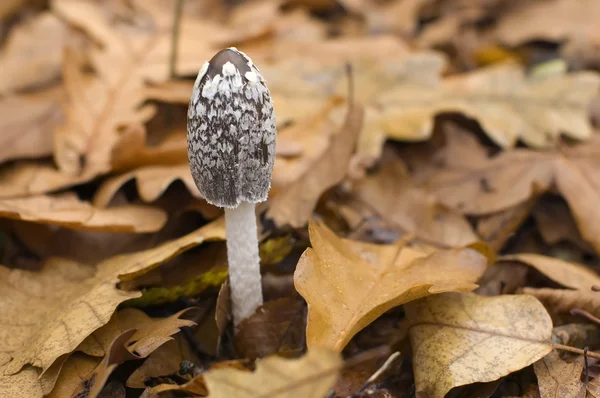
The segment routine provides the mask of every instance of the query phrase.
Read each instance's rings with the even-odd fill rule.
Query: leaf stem
[[[560,344],[552,343],[552,348],[573,353],[577,354],[584,355],[585,351],[582,349],[565,345]],[[593,358],[600,359],[600,353],[595,352],[587,350],[587,356]]]

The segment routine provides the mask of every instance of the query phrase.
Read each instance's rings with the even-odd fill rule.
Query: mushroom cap
[[[204,64],[195,82],[188,110],[187,134],[188,144],[188,157],[193,178],[202,196],[210,203],[219,207],[236,208],[241,202],[258,203],[267,199],[275,156],[276,128],[273,107],[269,91],[263,78],[248,56],[234,48],[228,48],[220,51],[209,61]]]

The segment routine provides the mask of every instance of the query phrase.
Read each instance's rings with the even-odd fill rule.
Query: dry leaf
[[[5,398],[43,398],[44,396],[43,388],[39,379],[40,373],[38,369],[28,366],[15,375],[5,375],[6,366],[2,365],[3,361],[2,357],[0,357],[0,397]]]
[[[599,177],[597,157],[600,152],[600,136],[593,136],[589,142],[571,147],[565,145],[555,152],[530,151],[518,149],[501,153],[477,164],[466,167],[455,166],[438,172],[428,183],[442,202],[467,214],[480,215],[500,211],[519,204],[555,185],[569,205],[582,236],[593,245],[596,250],[600,251],[600,222],[594,221],[600,218],[600,212],[592,204],[600,201],[597,181]]]
[[[510,239],[529,217],[537,202],[535,197],[534,197],[520,204],[502,211],[478,218],[477,227],[477,231],[482,240],[489,244],[494,250],[499,251],[503,248],[507,241]]]
[[[40,272],[32,272],[0,267],[0,282],[4,286],[0,291],[0,322],[5,326],[0,332],[5,334],[0,349],[12,355],[12,361],[7,365],[6,372],[13,374],[17,372],[25,365],[30,363],[46,371],[58,357],[74,350],[91,334],[109,321],[118,304],[131,298],[140,297],[141,293],[121,291],[116,286],[120,280],[127,280],[145,273],[173,257],[208,240],[223,239],[225,234],[223,220],[220,219],[183,237],[148,250],[110,258],[97,265],[96,269],[66,260],[53,259],[48,261]]]
[[[136,58],[121,60],[120,67],[101,58],[94,58],[94,66],[97,76],[91,77],[83,72],[84,67],[72,51],[66,51],[65,56],[63,76],[67,93],[69,106],[65,108],[66,122],[57,128],[54,138],[55,151],[54,158],[60,170],[69,175],[89,174],[93,176],[110,171],[112,151],[118,140],[120,129],[148,121],[156,110],[150,105],[141,106],[144,98],[140,94],[144,83],[141,77],[132,72],[139,63]],[[87,101],[91,97],[95,101]]]
[[[600,318],[600,293],[590,290],[578,290],[523,287],[523,293],[534,296],[544,304],[551,312],[567,314],[574,308],[582,309]]]
[[[142,290],[142,297],[132,300],[127,304],[137,307],[145,307],[176,302],[182,298],[197,296],[211,289],[218,289],[227,278],[228,273],[227,266],[227,251],[225,242],[208,242],[202,247],[187,253],[182,253],[159,268],[153,269],[137,277],[131,278],[121,283],[121,288],[125,290]],[[219,239],[219,235],[214,234],[213,238]]]
[[[31,20],[16,26],[8,38],[3,50],[0,54],[0,63],[2,67],[2,74],[0,78],[0,91],[2,95],[47,83],[58,79],[60,75],[63,49],[74,34],[61,19],[49,12],[43,12]]]
[[[110,375],[119,365],[126,361],[139,359],[139,357],[129,351],[126,346],[127,342],[135,332],[135,330],[128,330],[116,337],[111,344],[107,354],[97,367],[90,373],[85,376],[79,385],[71,395],[75,397],[84,395],[89,398],[97,398],[102,390]]]
[[[367,206],[374,208],[381,217],[399,227],[402,231],[412,233],[417,237],[428,243],[454,247],[466,245],[475,242],[478,238],[465,218],[456,212],[448,209],[440,204],[433,195],[418,187],[411,181],[410,175],[402,161],[396,156],[386,159],[386,152],[376,172],[357,182],[351,191]]]
[[[186,342],[186,340],[179,335],[175,335],[173,339],[158,347],[155,351],[151,353],[141,366],[132,373],[127,380],[127,387],[134,388],[146,388],[145,381],[148,378],[152,378],[177,374],[180,368],[181,362],[185,359],[196,359],[195,355],[192,350]]]
[[[129,170],[143,166],[154,165],[172,165],[187,162],[187,133],[185,129],[174,129],[157,145],[147,146],[146,139],[146,131],[142,128],[132,128],[124,133],[120,138],[113,149],[112,156],[112,168],[115,170]],[[191,97],[191,89],[189,95]]]
[[[2,134],[0,140],[0,162],[16,159],[44,157],[52,155],[53,145],[53,134],[55,127],[63,121],[64,115],[59,103],[64,96],[64,90],[60,88],[51,88],[37,93],[9,96],[0,100],[0,113],[3,117],[0,123],[0,130]]]
[[[137,29],[121,30],[107,12],[103,12],[101,4],[87,0],[55,0],[52,5],[55,12],[72,24],[81,28],[102,45],[102,49],[90,49],[90,56],[96,75],[84,82],[85,77],[72,56],[66,58],[64,76],[71,101],[67,116],[69,121],[57,133],[55,140],[55,158],[61,170],[75,175],[87,172],[103,173],[111,169],[111,153],[118,141],[120,128],[145,122],[152,116],[153,107],[143,106],[145,81],[162,82],[170,78],[169,67],[171,44],[172,9],[164,2],[150,1],[133,4],[133,8],[150,18],[151,23]],[[220,25],[183,13],[178,45],[177,72],[190,74],[198,71],[202,63],[220,47],[217,43],[232,39],[231,34]],[[85,97],[94,97],[94,102],[85,101]],[[80,165],[80,158],[84,158],[84,163]]]
[[[93,206],[87,202],[79,200],[75,193],[68,192],[64,194],[32,196],[24,198],[6,199],[0,199],[0,216],[7,218],[17,219],[34,222],[51,224],[74,228],[103,231],[126,232],[146,233],[160,230],[168,220],[164,211],[158,208],[138,205],[128,205],[108,208],[104,209]]]
[[[77,390],[86,377],[92,373],[102,360],[99,358],[94,358],[77,352],[69,356],[69,357],[62,367],[61,371],[54,389],[46,396],[49,398],[58,398],[71,397],[73,393]]]
[[[158,199],[167,189],[170,185],[176,181],[182,181],[190,193],[197,198],[202,198],[191,175],[189,163],[169,166],[148,166],[137,169],[127,173],[106,179],[95,193],[93,201],[94,205],[101,207],[106,207],[113,198],[118,190],[129,181],[135,180],[138,193],[141,199],[145,202],[152,202]]]
[[[304,347],[305,311],[303,301],[285,297],[280,299],[268,301],[258,308],[254,314],[239,324],[235,335],[235,346],[242,357],[252,359],[265,357],[274,354],[288,354],[301,351]]]
[[[7,366],[5,373],[13,374],[29,363],[46,371],[60,355],[72,352],[85,337],[107,322],[118,304],[132,297],[137,297],[140,293],[119,291],[116,287],[119,268],[99,265],[95,274],[93,268],[65,260],[54,259],[47,262],[39,273],[1,267],[2,298],[0,297],[2,332],[6,334],[3,340],[3,351],[12,354],[12,360]]]
[[[202,372],[193,377],[192,379],[182,384],[166,383],[160,384],[146,389],[140,398],[158,397],[164,392],[181,392],[193,396],[207,396],[208,392],[204,377],[205,372]],[[250,372],[244,365],[248,365],[239,360],[230,360],[226,361],[218,362],[212,365],[211,369],[226,369],[231,368],[239,370],[243,372]],[[194,369],[193,372],[195,373],[201,369]]]
[[[543,306],[533,297],[524,295],[488,297],[483,297],[472,294],[449,293],[427,297],[405,305],[407,316],[412,322],[409,332],[413,353],[413,367],[417,393],[427,394],[432,398],[443,398],[448,391],[455,387],[472,383],[493,381],[533,363],[551,351],[552,321]]]
[[[210,370],[203,375],[209,391],[209,397],[235,397],[244,398],[257,397],[289,398],[324,397],[334,385],[336,381],[343,362],[339,354],[328,350],[320,349],[310,349],[301,359],[285,359],[274,356],[257,361],[255,372],[251,373],[234,369],[218,369]]]
[[[79,176],[73,176],[62,172],[57,169],[52,162],[44,161],[32,162],[34,161],[20,161],[13,164],[9,164],[0,169],[0,198],[10,198],[23,196],[36,195],[61,190],[93,179],[95,175],[94,173],[83,174]]]
[[[77,350],[92,356],[103,356],[107,354],[111,342],[118,336],[130,329],[136,329],[135,333],[127,342],[127,349],[140,358],[144,358],[168,341],[172,340],[172,335],[178,333],[182,327],[196,325],[193,321],[181,317],[192,308],[185,309],[165,318],[151,318],[143,312],[134,308],[126,308],[113,314],[109,322],[89,336],[78,346]]]
[[[539,233],[547,244],[553,245],[563,241],[571,242],[581,249],[592,253],[593,251],[589,244],[584,241],[578,229],[575,221],[566,203],[560,198],[547,197],[534,209],[533,214]]]
[[[486,133],[494,142],[503,147],[513,146],[519,139],[533,147],[545,147],[555,145],[561,133],[577,139],[590,138],[592,130],[588,122],[588,106],[598,91],[600,79],[596,74],[584,72],[535,80],[526,77],[522,68],[515,63],[485,68],[463,76],[450,77],[442,83],[428,89],[421,86],[399,85],[384,92],[377,97],[377,102],[383,106],[381,121],[388,137],[392,138],[406,136],[408,130],[417,130],[426,132],[424,139],[431,133],[433,115],[443,112],[459,112],[478,121]]]
[[[531,253],[533,254],[520,254],[508,255],[500,257],[498,261],[517,262],[525,264],[533,267],[554,281],[569,288],[587,291],[594,285],[600,285],[600,276],[595,272],[584,265],[565,261],[555,258]]]
[[[534,368],[539,384],[541,398],[586,398],[586,387],[581,380],[581,376],[583,368],[583,363],[579,360],[569,363],[562,360],[556,351],[552,351],[542,359],[534,364]]]
[[[430,248],[413,248],[402,242],[392,245],[377,245],[341,239],[321,223],[309,223],[309,229],[312,247],[306,250],[299,261],[294,276],[295,287],[308,303],[307,344],[309,348],[323,346],[340,352],[354,335],[389,309],[412,300],[432,294],[451,291],[470,291],[477,287],[475,283],[483,273],[487,265],[485,256],[473,249],[468,248],[440,251]]]
[[[600,4],[593,0],[579,0],[574,2],[567,0],[551,0],[540,2],[532,2],[509,13],[500,20],[495,32],[499,39],[512,46],[528,41],[539,40],[547,40],[561,42],[567,39],[575,39],[579,37],[584,37],[598,40],[596,20],[594,16],[600,14]]]
[[[311,169],[306,172],[293,184],[283,187],[283,191],[279,193],[270,201],[267,217],[273,219],[277,225],[289,225],[296,228],[303,226],[310,217],[319,198],[323,192],[342,181],[346,174],[351,157],[354,150],[357,138],[363,126],[363,108],[360,104],[350,103],[347,110],[344,123],[340,130],[330,141],[330,149],[312,164]]]

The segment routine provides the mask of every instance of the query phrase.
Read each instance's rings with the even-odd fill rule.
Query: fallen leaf
[[[478,287],[475,283],[483,273],[487,265],[486,257],[474,249],[467,248],[439,251],[432,248],[412,248],[402,241],[394,245],[376,245],[338,238],[331,230],[319,223],[309,223],[309,229],[312,247],[306,250],[298,263],[294,276],[295,287],[308,303],[308,315],[306,335],[308,348],[321,346],[340,351],[354,335],[389,309],[427,295],[451,291],[469,291]]]
[[[30,366],[23,369],[18,373],[13,375],[6,375],[5,372],[6,366],[0,364],[0,390],[2,398],[13,398],[17,397],[30,398],[43,398],[44,396],[43,388],[39,380],[40,372],[35,368]]]
[[[92,356],[105,356],[108,352],[111,342],[118,336],[130,329],[137,329],[127,342],[127,349],[140,358],[145,358],[165,343],[172,340],[171,336],[179,332],[182,327],[196,325],[193,321],[184,318],[191,308],[185,309],[165,318],[152,318],[136,308],[125,308],[113,314],[109,322],[91,334],[78,346],[77,350]]]
[[[462,215],[441,205],[435,197],[423,189],[416,186],[412,181],[409,173],[402,161],[396,156],[387,156],[385,151],[383,158],[380,162],[378,169],[372,174],[357,182],[352,189],[351,193],[357,196],[359,200],[367,206],[375,209],[379,215],[400,228],[403,232],[413,233],[417,237],[428,243],[453,247],[467,245],[478,240],[469,223]]]
[[[563,325],[554,327],[553,330],[553,341],[559,344],[566,345],[583,349],[587,346],[597,346],[600,342],[600,329],[598,329],[596,325],[591,324],[573,323]]]
[[[50,12],[43,12],[26,22],[18,25],[13,29],[8,37],[0,56],[0,64],[3,65],[0,80],[0,94],[5,95],[17,91],[49,83],[60,77],[63,49],[75,36],[66,23]]]
[[[227,250],[225,242],[208,242],[201,247],[180,255],[164,264],[159,268],[154,269],[138,277],[122,282],[120,287],[125,290],[142,290],[142,297],[131,300],[128,305],[140,308],[168,303],[174,303],[184,297],[194,297],[212,289],[218,289],[228,277],[227,263]],[[212,237],[219,240],[219,234]]]
[[[527,41],[540,40],[546,40],[560,42],[578,37],[599,38],[596,32],[596,22],[593,16],[600,12],[599,4],[592,0],[582,0],[575,2],[564,0],[552,0],[541,2],[533,2],[518,8],[504,16],[499,22],[495,31],[495,35],[506,44],[514,46]]]
[[[0,169],[0,197],[5,198],[9,198],[42,194],[60,190],[74,186],[88,181],[94,178],[94,172],[77,176],[66,174],[57,169],[52,162],[44,161],[19,161],[12,164],[9,164]]]
[[[71,397],[74,392],[78,389],[87,376],[93,372],[96,367],[103,361],[99,358],[94,358],[77,352],[69,356],[62,368],[61,372],[54,388],[47,396],[49,398],[56,398]]]
[[[117,306],[128,299],[140,297],[140,293],[119,290],[116,286],[122,280],[127,280],[145,273],[177,255],[208,240],[223,239],[225,234],[223,220],[218,220],[180,238],[145,251],[113,257],[98,264],[95,269],[72,261],[52,259],[47,262],[39,273],[0,267],[0,282],[4,286],[0,291],[0,321],[4,326],[0,331],[4,336],[1,340],[0,350],[9,353],[12,357],[4,373],[15,374],[26,364],[32,364],[46,371],[57,358],[76,349],[82,341],[109,321]]]
[[[133,75],[137,59],[121,59],[121,65],[117,67],[114,63],[109,63],[99,58],[94,59],[94,66],[97,76],[91,77],[82,71],[84,67],[72,51],[66,51],[65,56],[63,76],[69,104],[65,108],[66,122],[57,128],[54,137],[54,159],[61,171],[70,175],[88,174],[95,176],[110,171],[112,150],[118,141],[120,129],[146,122],[153,116],[155,109],[151,104],[142,106],[143,98],[139,95],[144,83],[141,77]],[[92,96],[94,101],[85,101]]]
[[[339,100],[332,97],[319,111],[288,127],[278,128],[277,145],[283,144],[284,150],[286,145],[297,145],[300,155],[291,157],[281,156],[280,149],[276,149],[276,158],[272,178],[273,189],[278,189],[297,181],[305,174],[310,172],[313,164],[326,154],[328,149],[332,148],[335,136],[340,133],[339,124],[337,126],[330,116],[339,110]],[[275,111],[278,118],[281,106],[276,106]]]
[[[554,198],[548,198],[544,200],[534,209],[533,214],[539,233],[547,244],[552,245],[556,244],[562,241],[572,242],[582,249],[593,253],[593,249],[584,241],[577,227],[577,225],[566,203],[561,199],[557,200]]]
[[[186,340],[179,335],[175,335],[173,339],[158,347],[155,351],[151,353],[141,366],[132,373],[127,380],[127,387],[134,388],[146,388],[145,380],[148,378],[153,378],[177,374],[180,368],[181,362],[185,359],[196,359],[196,357]]]
[[[83,395],[89,398],[97,398],[102,390],[110,375],[119,365],[126,361],[139,359],[139,357],[129,351],[125,345],[131,336],[135,333],[135,329],[124,332],[115,338],[111,344],[108,353],[96,368],[89,374],[85,375],[78,386],[72,394],[72,396],[79,396]]]
[[[94,194],[93,203],[100,208],[108,206],[118,190],[129,181],[135,180],[138,193],[141,199],[145,202],[153,202],[159,198],[167,189],[170,185],[176,181],[182,181],[190,194],[197,198],[202,198],[191,175],[189,163],[169,166],[147,166],[139,168],[127,173],[106,179]]]
[[[140,398],[147,398],[161,396],[161,393],[168,392],[168,391],[186,393],[193,396],[207,396],[208,392],[204,376],[206,372],[201,372],[188,381],[182,384],[168,383],[160,384],[146,389]],[[227,369],[232,368],[244,372],[249,372],[249,369],[246,368],[245,363],[239,360],[231,360],[227,361],[218,362],[212,365],[211,369]],[[201,370],[199,369],[195,369],[194,372]]]
[[[59,103],[64,96],[64,91],[60,88],[51,88],[46,90],[35,93],[8,96],[0,100],[0,114],[4,115],[0,123],[0,130],[2,134],[0,141],[0,162],[17,159],[45,157],[52,155],[53,145],[53,129],[63,121],[64,115]]]
[[[237,397],[242,398],[257,397],[287,397],[291,398],[324,397],[335,384],[343,363],[339,354],[326,349],[310,349],[301,359],[285,359],[274,356],[257,361],[255,371],[251,373],[234,369],[218,369],[210,370],[203,375],[209,392],[209,397]]]
[[[480,217],[477,223],[477,231],[482,240],[489,244],[494,250],[499,251],[503,248],[506,243],[527,220],[531,214],[536,204],[536,198],[534,197],[523,203],[496,213]]]
[[[528,254],[524,253],[522,254],[506,255],[499,258],[498,261],[517,262],[528,265],[533,267],[554,281],[569,288],[587,291],[594,285],[600,285],[600,276],[591,269],[584,265],[565,261],[559,259],[532,253]]]
[[[598,90],[600,79],[596,74],[583,72],[536,80],[527,78],[522,68],[515,64],[503,64],[482,69],[468,74],[450,77],[430,88],[400,84],[385,91],[376,98],[383,108],[381,122],[389,138],[406,135],[407,130],[419,130],[427,133],[422,134],[426,139],[431,134],[433,115],[444,112],[459,112],[478,121],[488,136],[501,147],[512,147],[519,139],[531,146],[538,147],[554,146],[562,133],[576,139],[590,138],[592,130],[588,122],[588,107]]]
[[[568,314],[572,309],[577,308],[588,312],[595,316],[600,318],[600,293],[589,290],[579,290],[523,287],[523,293],[531,295],[535,297],[545,305],[551,312],[556,313]]]
[[[596,398],[600,397],[600,377],[596,377],[588,383],[587,388],[588,398]]]
[[[553,351],[534,364],[534,370],[538,380],[541,398],[556,398],[560,397],[571,398],[586,398],[586,386],[581,380],[581,376],[583,368],[583,364],[578,360],[568,363],[561,359],[556,351]]]
[[[146,142],[146,130],[138,126],[133,126],[135,127],[127,131],[121,136],[113,149],[111,160],[113,170],[130,170],[144,166],[155,165],[173,165],[187,162],[187,133],[185,129],[173,129],[158,145],[148,146]],[[189,95],[191,97],[191,89]]]
[[[493,381],[536,362],[552,350],[551,340],[552,322],[544,307],[534,297],[523,295],[488,297],[482,297],[474,294],[448,293],[428,297],[410,303],[405,306],[407,316],[412,323],[409,332],[413,353],[413,365],[417,394],[427,394],[432,398],[443,398],[448,391],[455,387],[472,383]]]
[[[573,146],[562,146],[559,151],[553,152],[532,151],[519,149],[503,152],[477,165],[449,168],[439,172],[427,183],[442,202],[451,207],[460,210],[465,214],[480,215],[497,212],[524,202],[532,197],[555,186],[569,205],[582,236],[594,246],[595,250],[600,251],[600,222],[592,221],[600,217],[600,213],[591,204],[600,200],[596,180],[600,174],[596,172],[598,165],[597,159],[600,142],[600,137],[594,136],[587,143]]]
[[[108,231],[99,231],[65,228],[58,228],[54,225],[14,220],[10,224],[9,230],[34,255],[41,259],[52,257],[58,257],[65,258],[86,264],[95,264],[107,258],[120,254],[143,250],[157,243],[147,234],[115,233]]]
[[[280,299],[268,301],[258,308],[254,314],[240,323],[237,327],[234,344],[242,357],[252,359],[265,357],[274,354],[284,355],[301,351],[304,347],[304,331],[305,327],[304,320],[304,302],[285,297]]]
[[[173,21],[172,8],[163,2],[136,3],[132,5],[135,10],[146,14],[150,23],[140,29],[120,30],[109,12],[104,12],[101,4],[88,0],[57,0],[52,3],[53,11],[73,25],[82,29],[103,47],[88,50],[96,74],[84,83],[85,77],[71,55],[66,57],[63,74],[70,100],[67,110],[67,123],[57,131],[55,138],[55,159],[60,169],[69,174],[77,175],[86,172],[104,173],[111,169],[111,153],[119,139],[119,129],[149,120],[155,109],[151,106],[143,105],[145,82],[164,82],[170,78],[171,33]],[[180,25],[181,31],[178,44],[177,73],[187,74],[196,73],[200,67],[223,43],[232,38],[231,32],[215,23],[184,12]],[[94,97],[94,102],[84,101],[87,97]],[[239,32],[238,36],[243,36],[247,32]]]
[[[339,132],[331,139],[330,150],[325,153],[313,163],[311,169],[305,173],[295,182],[287,186],[270,201],[267,217],[273,219],[277,225],[289,225],[296,228],[303,226],[310,217],[319,198],[323,192],[342,181],[347,172],[350,159],[355,147],[357,137],[363,126],[363,109],[360,104],[349,103],[344,122]]]
[[[104,209],[93,206],[87,202],[79,200],[75,193],[69,192],[63,194],[31,196],[26,198],[0,199],[0,217],[9,218],[40,223],[44,223],[74,228],[103,231],[128,232],[144,233],[158,231],[163,227],[167,220],[165,212],[158,208],[138,205],[129,205],[113,207]]]
[[[0,7],[0,19],[5,19],[8,17],[12,16],[12,14],[19,10],[19,8],[28,0],[8,0],[4,2],[3,2],[1,6]]]

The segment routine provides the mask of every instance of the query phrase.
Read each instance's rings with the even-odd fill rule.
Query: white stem
[[[252,315],[259,306],[263,303],[258,245],[257,229],[255,211],[255,204],[243,202],[237,208],[231,209],[225,208],[225,214],[227,247],[233,319],[235,327],[242,321]]]

